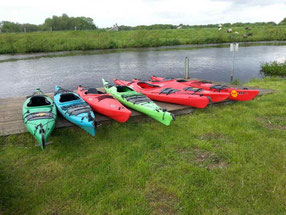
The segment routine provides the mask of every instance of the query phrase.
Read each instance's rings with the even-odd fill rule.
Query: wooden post
[[[238,51],[239,44],[237,43],[231,43],[230,46],[230,51],[233,52],[232,67],[231,75],[230,80],[230,82],[233,82],[234,72],[234,66],[235,56],[235,52],[239,52]]]
[[[230,81],[233,82],[234,70],[234,63],[235,55],[235,51],[233,51],[233,59],[232,66],[231,77]]]
[[[189,59],[187,56],[185,59],[185,79],[189,79]]]

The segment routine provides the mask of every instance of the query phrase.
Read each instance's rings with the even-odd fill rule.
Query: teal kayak
[[[63,116],[65,118],[71,122],[77,125],[90,134],[90,135],[95,136],[97,123],[95,119],[95,116],[90,106],[77,94],[71,91],[55,86],[55,92],[54,99],[56,106],[58,110]]]
[[[57,113],[55,105],[52,99],[44,94],[40,89],[36,89],[32,96],[31,96],[24,102],[22,110],[22,114],[25,126],[29,132],[33,135],[43,150],[45,149],[48,137],[49,137],[55,127],[56,123]]]

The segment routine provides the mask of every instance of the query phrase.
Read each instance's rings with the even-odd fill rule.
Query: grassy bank
[[[44,52],[83,50],[108,49],[119,48],[153,47],[190,44],[200,44],[219,43],[237,41],[266,41],[277,40],[282,41],[286,40],[286,27],[282,26],[268,26],[264,27],[253,27],[251,31],[253,35],[243,39],[243,34],[249,33],[244,28],[240,27],[233,28],[233,32],[238,31],[240,34],[232,34],[232,38],[226,31],[226,29],[219,31],[215,28],[203,28],[183,29],[179,30],[175,29],[169,30],[139,30],[112,32],[98,31],[74,31],[52,32],[18,33],[10,33],[0,34],[0,54],[21,53]]]
[[[267,62],[262,64],[260,72],[265,76],[271,76],[286,77],[286,61],[280,63],[276,61],[272,61],[274,62]]]
[[[286,79],[271,79],[253,81],[248,85],[276,89],[276,93],[259,97],[252,101],[237,103],[225,106],[213,106],[190,115],[180,116],[171,126],[167,127],[149,119],[138,122],[130,122],[123,124],[114,123],[99,128],[96,137],[91,137],[79,128],[56,129],[51,139],[54,143],[43,152],[34,146],[35,142],[30,134],[22,134],[1,138],[0,151],[0,213],[9,214],[198,214],[286,214],[286,179],[285,175],[286,155],[285,141],[286,137],[286,112],[285,108],[286,98]]]

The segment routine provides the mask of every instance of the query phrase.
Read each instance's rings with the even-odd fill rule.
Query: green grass
[[[286,26],[265,26],[263,27],[253,27],[251,31],[253,35],[243,39],[243,34],[248,34],[243,27],[234,27],[233,32],[238,31],[240,35],[234,34],[230,38],[230,34],[226,33],[226,29],[219,31],[215,28],[202,28],[163,30],[138,30],[113,32],[97,31],[71,31],[22,33],[4,33],[0,34],[0,54],[22,53],[47,52],[81,50],[109,49],[120,48],[153,47],[192,44],[200,44],[219,43],[237,41],[269,41],[273,40],[286,41]]]
[[[255,80],[247,85],[278,90],[274,94],[262,96],[248,102],[239,102],[229,105],[211,106],[204,110],[198,110],[192,115],[179,116],[171,126],[167,127],[151,119],[146,119],[139,122],[131,121],[125,124],[114,123],[100,127],[96,137],[92,137],[79,128],[56,129],[50,139],[55,143],[48,146],[45,152],[33,146],[37,143],[29,133],[1,138],[0,153],[0,213],[5,214],[104,214],[265,214],[286,214],[286,208],[286,108],[286,79],[269,78],[262,80]]]
[[[260,73],[264,75],[265,76],[271,76],[286,77],[286,61],[280,63],[276,61],[272,61],[274,62],[267,62],[262,64],[261,67]]]

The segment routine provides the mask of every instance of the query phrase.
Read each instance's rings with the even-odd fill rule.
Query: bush
[[[232,81],[231,84],[234,85],[240,85],[241,83],[239,79],[236,79]]]
[[[261,67],[260,73],[265,76],[273,76],[286,77],[286,61],[280,63],[276,61],[272,61],[274,62],[267,62],[262,64]]]

